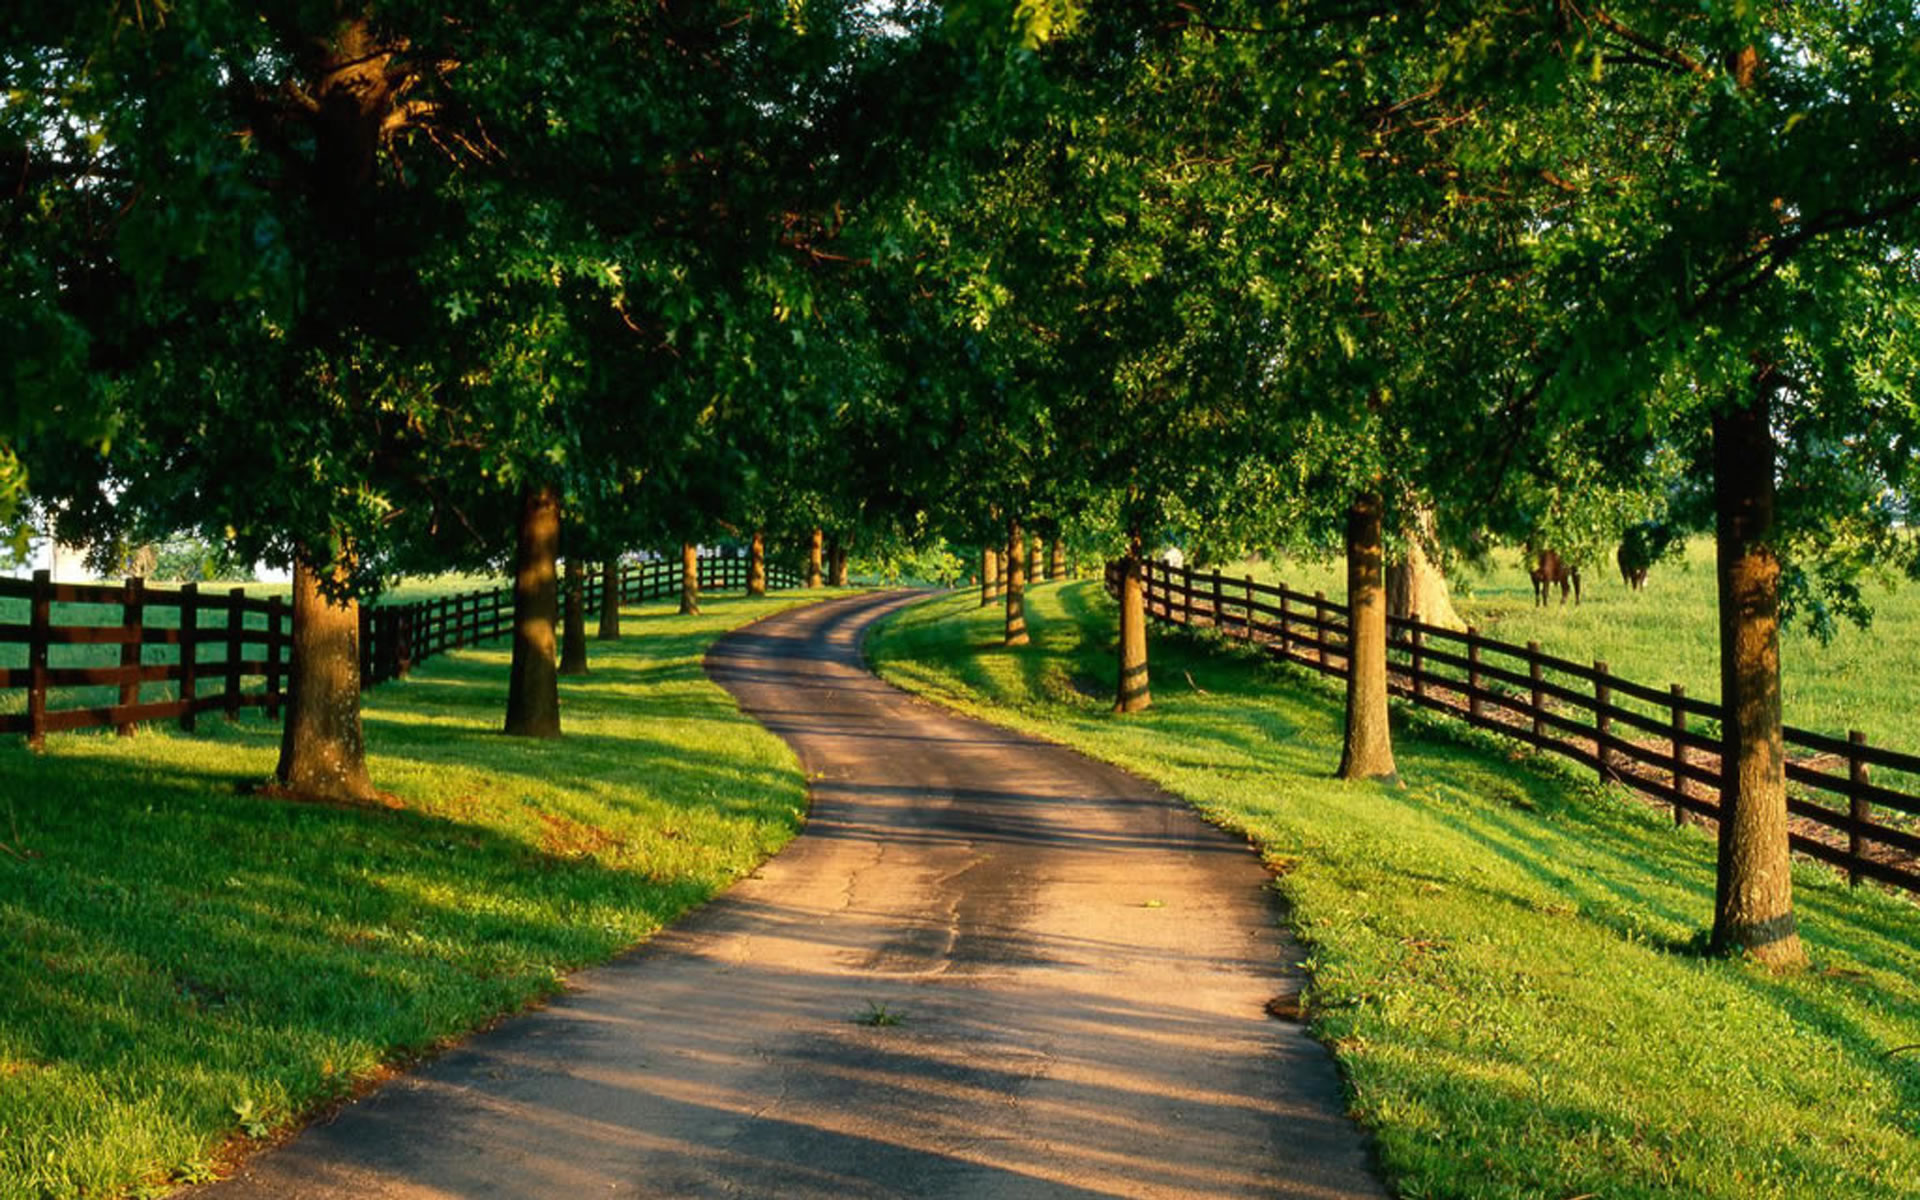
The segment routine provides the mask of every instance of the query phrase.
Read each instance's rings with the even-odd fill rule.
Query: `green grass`
[[[1253,837],[1270,865],[1310,957],[1309,1017],[1345,1068],[1356,1116],[1375,1133],[1384,1170],[1402,1197],[1861,1197],[1920,1196],[1920,910],[1812,867],[1796,871],[1799,910],[1814,969],[1780,978],[1744,961],[1703,958],[1695,949],[1711,909],[1714,848],[1705,836],[1500,743],[1397,715],[1398,789],[1334,781],[1341,717],[1338,694],[1316,679],[1207,639],[1154,633],[1154,710],[1131,719],[1109,714],[1113,609],[1096,582],[1034,588],[1027,604],[1035,644],[1016,652],[998,646],[998,614],[966,593],[907,610],[867,643],[887,678],[988,718],[1065,742],[1160,782],[1215,821]]]
[[[1461,616],[1489,636],[1518,645],[1537,640],[1546,652],[1578,662],[1606,661],[1614,674],[1664,690],[1669,683],[1682,683],[1690,696],[1715,701],[1719,696],[1717,606],[1712,540],[1698,537],[1688,544],[1683,558],[1654,565],[1644,592],[1629,591],[1611,561],[1583,570],[1583,603],[1560,606],[1556,588],[1547,608],[1535,608],[1530,581],[1516,549],[1497,550],[1486,571],[1457,573],[1454,599]],[[1795,625],[1782,638],[1783,700],[1787,723],[1842,737],[1852,728],[1865,732],[1874,744],[1920,753],[1913,720],[1920,711],[1920,587],[1872,584],[1865,592],[1875,618],[1865,630],[1845,623],[1828,645]],[[1345,597],[1344,568],[1338,563],[1284,560],[1253,567],[1257,579],[1280,579],[1299,592],[1322,590],[1338,603]],[[1246,570],[1236,565],[1226,568],[1231,577]]]
[[[699,659],[722,630],[804,601],[792,592],[757,602],[713,598],[700,618],[677,618],[665,604],[629,609],[621,643],[593,643],[593,674],[561,682],[566,737],[550,744],[500,736],[508,652],[504,643],[432,660],[409,679],[367,693],[365,719],[376,782],[399,796],[400,809],[367,812],[282,803],[239,790],[271,774],[279,731],[265,722],[204,718],[196,738],[155,730],[125,741],[107,734],[55,736],[37,757],[9,738],[0,751],[0,1028],[0,1198],[101,1196],[209,1177],[230,1138],[266,1134],[495,1016],[555,992],[569,969],[607,959],[708,898],[788,841],[803,819],[805,781],[789,751],[704,678]]]

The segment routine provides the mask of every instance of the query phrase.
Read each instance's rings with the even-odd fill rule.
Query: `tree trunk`
[[[552,738],[561,735],[554,637],[558,603],[556,568],[561,508],[557,490],[550,485],[528,488],[523,494],[514,568],[514,629],[505,733],[517,736]]]
[[[617,640],[621,637],[620,622],[620,567],[617,561],[609,561],[601,565],[601,600],[597,638],[601,640]]]
[[[1025,545],[1018,519],[1009,519],[1008,536],[1004,644],[1008,646],[1027,645],[1029,640],[1024,609],[1025,570]]]
[[[1345,742],[1338,776],[1344,780],[1398,780],[1393,758],[1388,703],[1386,596],[1383,583],[1382,500],[1377,491],[1358,494],[1348,512],[1346,539],[1348,578],[1348,671]]]
[[[999,596],[999,577],[1000,567],[998,549],[989,545],[982,552],[981,594],[980,603],[981,607],[989,607]]]
[[[1029,542],[1027,562],[1027,578],[1029,582],[1036,583],[1044,580],[1044,544],[1041,538],[1034,536]]]
[[[747,592],[749,596],[761,597],[767,595],[767,579],[765,559],[765,546],[764,531],[760,528],[756,527],[752,535],[750,546]]]
[[[563,643],[559,674],[564,675],[584,675],[588,673],[588,653],[585,629],[584,570],[577,559],[570,555],[565,564],[565,589]]]
[[[295,798],[347,804],[374,802],[378,797],[366,764],[360,709],[359,601],[352,598],[329,599],[321,589],[318,571],[296,554],[292,600],[292,638],[287,706],[276,773],[276,790]],[[332,568],[335,582],[344,581],[347,569],[338,563]]]
[[[822,585],[822,573],[823,531],[816,527],[810,534],[805,587],[809,589],[819,589]]]
[[[1765,368],[1755,373],[1755,394],[1746,408],[1714,417],[1713,429],[1723,731],[1723,776],[1713,948],[1718,951],[1743,950],[1775,969],[1799,968],[1807,964],[1793,914],[1779,671],[1779,561],[1770,542],[1774,518],[1775,450],[1770,424],[1770,382]]]
[[[835,536],[830,563],[830,585],[837,587],[848,587],[851,543],[851,534],[843,537]]]
[[[1141,542],[1138,532],[1134,532],[1129,539],[1128,553],[1123,562],[1119,601],[1119,663],[1115,712],[1128,713],[1145,710],[1151,706],[1144,598],[1145,594]]]
[[[1066,578],[1066,563],[1064,543],[1061,538],[1056,537],[1051,541],[1047,575],[1049,581]]]
[[[1425,546],[1433,542],[1434,518],[1430,510],[1421,509],[1407,535],[1405,557],[1388,568],[1386,579],[1388,614],[1403,619],[1416,615],[1423,624],[1454,630],[1463,630],[1467,627],[1452,604],[1445,575],[1426,553]]]
[[[696,615],[700,613],[699,561],[698,546],[691,542],[682,542],[682,573],[679,614]]]

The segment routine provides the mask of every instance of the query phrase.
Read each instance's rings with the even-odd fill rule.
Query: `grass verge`
[[[1034,644],[1016,651],[999,646],[999,614],[965,593],[907,609],[868,640],[868,654],[887,679],[977,715],[1061,741],[1151,778],[1261,846],[1310,955],[1309,1018],[1345,1068],[1357,1117],[1375,1132],[1383,1169],[1401,1197],[1873,1197],[1920,1197],[1920,912],[1910,903],[1810,867],[1795,874],[1802,929],[1816,964],[1807,974],[1779,978],[1744,961],[1708,959],[1695,950],[1711,911],[1714,846],[1697,832],[1501,743],[1398,713],[1396,751],[1403,788],[1333,781],[1342,719],[1338,696],[1319,681],[1212,639],[1154,633],[1155,709],[1130,719],[1109,714],[1114,610],[1096,582],[1031,589],[1027,609]]]
[[[505,643],[433,659],[410,678],[366,694],[365,721],[375,781],[403,803],[391,812],[290,805],[242,792],[273,770],[278,726],[203,719],[203,735],[57,735],[42,756],[0,745],[0,1198],[149,1194],[212,1178],[224,1157],[496,1017],[556,992],[568,970],[607,959],[713,895],[792,838],[804,816],[805,780],[790,752],[704,677],[700,657],[723,631],[805,600],[792,593],[757,601],[709,599],[701,617],[676,617],[668,604],[628,609],[620,643],[592,643],[593,674],[561,681],[565,738],[551,743],[501,737],[508,652]]]

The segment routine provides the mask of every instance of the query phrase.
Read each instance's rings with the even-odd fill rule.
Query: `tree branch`
[[[1705,78],[1711,78],[1711,71],[1698,61],[1678,50],[1670,48],[1626,26],[1602,10],[1595,10],[1592,15],[1592,21],[1616,36],[1682,72]]]

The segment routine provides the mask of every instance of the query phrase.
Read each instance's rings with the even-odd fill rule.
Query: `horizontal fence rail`
[[[1717,820],[1722,786],[1719,705],[1688,696],[1678,684],[1661,689],[1616,676],[1604,661],[1584,664],[1545,653],[1536,642],[1522,646],[1405,618],[1389,617],[1389,688],[1419,706],[1582,763],[1603,780],[1619,783],[1671,807],[1676,822]],[[1865,878],[1920,893],[1920,797],[1893,784],[1920,787],[1920,756],[1870,746],[1858,730],[1839,739],[1789,726],[1785,730],[1792,849],[1844,871],[1854,884]],[[1213,628],[1226,637],[1255,644],[1274,657],[1344,679],[1348,661],[1346,606],[1339,601],[1241,577],[1148,561],[1143,564],[1145,604],[1149,617],[1164,623]],[[1108,564],[1105,585],[1116,596],[1123,562]]]
[[[112,726],[129,735],[139,723],[172,719],[191,732],[200,713],[219,712],[235,719],[243,709],[258,708],[277,720],[284,705],[292,643],[292,609],[285,596],[249,596],[244,588],[205,590],[194,584],[163,590],[133,578],[121,584],[54,583],[44,570],[27,579],[0,579],[0,660],[14,665],[0,666],[0,734],[23,734],[36,747],[51,732]],[[437,654],[494,640],[512,631],[513,588],[504,586],[400,604],[362,606],[360,645],[363,688],[403,676],[413,666]],[[682,567],[677,557],[621,565],[618,584],[621,603],[638,603],[679,594]],[[750,562],[744,555],[701,556],[700,586],[713,591],[746,587]],[[768,563],[768,589],[798,588],[798,572]],[[603,583],[597,569],[584,580],[587,611],[598,611]]]

